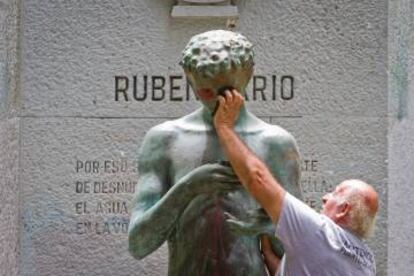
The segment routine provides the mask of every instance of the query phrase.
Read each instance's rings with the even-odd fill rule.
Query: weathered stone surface
[[[34,116],[44,115],[49,116],[169,116],[171,107],[180,111],[177,115],[187,114],[196,104],[184,100],[172,102],[167,99],[170,93],[161,101],[147,101],[133,101],[132,82],[133,74],[138,76],[138,97],[143,96],[143,76],[157,76],[182,75],[178,62],[185,44],[192,35],[210,29],[225,29],[225,20],[172,20],[168,14],[171,7],[163,1],[105,1],[97,3],[88,1],[82,3],[45,1],[39,6],[38,1],[30,0],[23,3],[23,25],[22,48],[23,52],[22,85],[24,114]],[[280,3],[267,0],[259,4],[248,1],[240,3],[242,9],[238,27],[255,45],[257,74],[267,76],[267,101],[262,101],[260,91],[255,103],[251,106],[253,111],[262,115],[275,113],[293,115],[334,114],[374,116],[382,116],[386,110],[387,88],[386,60],[387,56],[387,1],[336,3],[303,2],[298,0]],[[115,102],[115,76],[128,76],[130,81],[129,102],[122,98]],[[280,78],[285,75],[294,76],[295,98],[290,101],[282,100],[280,94]],[[273,94],[271,74],[277,76],[276,100],[269,100]],[[185,95],[183,87],[181,92],[175,92],[180,96]],[[165,86],[169,92],[169,78]],[[156,90],[158,98],[161,92]],[[175,82],[183,83],[183,79]]]
[[[388,152],[389,156],[388,177],[388,188],[389,192],[388,203],[388,275],[396,275],[407,276],[412,275],[414,268],[414,244],[413,240],[414,232],[414,215],[411,209],[414,191],[413,181],[414,177],[413,165],[414,161],[414,98],[413,94],[414,88],[414,44],[413,17],[414,7],[410,1],[403,0],[390,3],[389,38],[389,119],[389,143]]]
[[[19,152],[19,118],[0,121],[0,197],[1,204],[0,211],[0,266],[1,268],[0,275],[18,275],[18,254],[19,250],[18,235],[19,207],[19,178],[18,174]]]
[[[18,116],[20,96],[18,86],[19,81],[18,52],[18,43],[19,23],[18,19],[19,11],[19,4],[17,0],[4,0],[0,2],[0,28],[1,26],[0,35],[0,119],[16,116]]]
[[[1,246],[11,250],[0,254],[0,267],[10,268],[6,275],[17,275],[17,258],[21,275],[166,275],[166,246],[142,261],[133,260],[127,253],[126,234],[81,233],[76,223],[84,221],[123,222],[124,214],[96,214],[99,202],[121,202],[130,200],[131,193],[76,193],[76,181],[134,181],[137,176],[133,169],[113,174],[105,171],[105,160],[113,170],[114,161],[133,163],[139,145],[146,130],[162,121],[187,114],[199,106],[191,92],[186,91],[185,78],[178,64],[184,46],[193,34],[213,29],[225,29],[226,19],[207,20],[173,19],[169,15],[174,1],[149,0],[131,1],[0,1],[0,20],[6,27],[0,38],[0,119],[0,152],[2,201]],[[249,107],[254,113],[291,131],[297,139],[302,155],[303,183],[309,204],[318,207],[321,194],[344,178],[358,177],[374,184],[380,193],[381,203],[377,231],[370,243],[377,257],[379,275],[409,275],[413,269],[412,221],[409,209],[412,191],[412,121],[412,97],[398,73],[409,69],[398,66],[398,55],[407,47],[397,34],[405,34],[397,26],[407,26],[408,0],[399,0],[391,5],[388,1],[280,1],[264,0],[259,2],[242,0],[237,2],[240,15],[237,28],[255,44],[256,77],[248,86]],[[100,165],[97,173],[85,172],[86,161],[98,161]],[[126,92],[115,93],[116,77],[121,91],[127,77],[130,86]],[[81,214],[84,201],[92,214]],[[82,161],[84,172],[76,171],[77,161]],[[136,100],[133,91],[135,75],[137,83]],[[145,77],[147,96],[143,98]],[[21,118],[5,120],[18,114]],[[20,197],[20,220],[17,211]],[[406,11],[397,13],[397,6]],[[164,91],[159,88],[164,80]]]
[[[218,18],[223,17],[227,19],[229,17],[238,17],[238,12],[237,7],[233,6],[210,6],[206,7],[198,6],[174,6],[170,16],[177,18]]]
[[[16,117],[16,77],[17,51],[16,47],[17,43],[17,1],[9,0],[0,1],[0,249],[0,275],[4,275],[11,276],[18,275],[18,265],[19,247],[18,234],[19,212],[19,177],[18,173],[19,163],[19,135],[20,119]]]
[[[161,263],[165,265],[165,252],[139,262],[132,259],[126,250],[126,236],[103,233],[77,234],[76,223],[85,221],[102,222],[108,219],[121,221],[128,216],[97,213],[97,203],[108,201],[128,201],[132,194],[104,194],[99,187],[96,194],[92,191],[94,181],[135,181],[136,175],[133,168],[128,168],[125,172],[111,173],[105,172],[105,160],[126,160],[129,166],[133,161],[138,147],[146,130],[162,120],[113,119],[109,120],[93,119],[46,119],[26,119],[22,126],[23,130],[22,151],[22,196],[24,204],[22,211],[23,221],[21,237],[23,247],[27,249],[23,254],[22,270],[28,275],[35,272],[43,275],[47,271],[65,268],[69,275],[76,269],[92,275],[100,269],[92,264],[113,260],[117,264],[105,269],[128,272],[128,268],[145,272],[145,267],[157,266],[159,257],[163,256]],[[371,242],[377,256],[379,268],[385,269],[386,233],[386,165],[383,152],[386,148],[385,138],[386,122],[382,119],[356,119],[348,121],[321,118],[308,120],[284,118],[276,122],[289,130],[298,138],[302,153],[302,183],[308,203],[320,205],[310,200],[317,200],[336,183],[351,176],[362,178],[374,184],[379,191],[382,201],[375,241]],[[90,181],[91,193],[77,192],[76,181]],[[83,204],[76,208],[77,202],[87,202],[87,211],[94,214],[77,214],[77,210],[82,213]],[[93,167],[86,167],[85,161],[99,162],[99,167],[93,174]],[[62,253],[49,256],[49,252],[61,248]],[[113,163],[109,161],[108,170],[113,170]],[[317,160],[312,166],[307,160]],[[67,259],[65,254],[70,254],[71,258]],[[84,165],[77,165],[80,160]],[[160,275],[165,273],[166,266]],[[321,136],[325,142],[321,144]],[[372,172],[367,176],[366,171]]]
[[[20,231],[21,254],[20,267],[21,275],[165,275],[166,263],[165,255],[166,247],[142,261],[135,260],[129,255],[126,232],[129,219],[129,205],[136,182],[136,165],[135,160],[138,147],[146,130],[151,126],[161,121],[157,120],[108,119],[48,118],[31,119],[26,118],[22,123],[21,162],[21,197],[22,201]],[[122,182],[121,186],[117,186],[116,182]]]

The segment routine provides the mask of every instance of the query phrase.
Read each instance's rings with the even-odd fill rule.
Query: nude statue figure
[[[212,121],[217,102],[217,96],[223,89],[231,87],[244,94],[246,86],[251,78],[254,68],[252,45],[243,35],[234,32],[217,30],[196,35],[190,41],[183,52],[181,64],[193,90],[202,104],[201,108],[186,116],[157,125],[148,131],[141,146],[139,156],[139,178],[133,205],[129,230],[129,249],[134,258],[142,259],[167,241],[169,250],[169,263],[168,274],[174,276],[219,275],[232,276],[242,276],[267,275],[260,249],[260,235],[265,234],[273,236],[274,227],[255,201],[243,189],[231,168],[227,164],[219,143]],[[294,138],[285,130],[277,126],[268,124],[255,116],[243,106],[235,127],[236,131],[251,150],[267,164],[273,174],[284,187],[295,196],[301,197],[299,181],[299,156]],[[241,222],[237,224],[231,224],[226,220],[230,217]]]

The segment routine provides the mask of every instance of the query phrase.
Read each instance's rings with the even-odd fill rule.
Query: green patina
[[[252,44],[240,34],[226,31],[211,31],[193,37],[184,51],[182,65],[195,93],[208,90],[209,97],[200,100],[203,106],[192,113],[176,120],[168,121],[154,127],[146,134],[139,153],[139,177],[135,197],[132,203],[132,211],[129,229],[129,250],[134,257],[142,259],[167,241],[169,248],[169,275],[177,276],[216,275],[233,275],[244,276],[267,275],[260,249],[260,235],[265,234],[271,236],[275,251],[282,255],[282,250],[274,237],[275,229],[270,220],[242,187],[232,169],[227,164],[212,123],[214,109],[220,89],[231,86],[243,93],[253,73],[253,59]],[[288,132],[278,126],[267,124],[252,114],[243,106],[235,126],[235,130],[248,147],[267,164],[271,172],[288,191],[296,196],[301,198],[301,190],[299,184],[299,156],[294,139]]]
[[[211,78],[221,73],[233,70],[242,70],[253,67],[253,45],[241,34],[228,31],[218,30],[207,32],[194,36],[186,46],[182,54],[182,59],[180,63],[183,67],[185,71]]]

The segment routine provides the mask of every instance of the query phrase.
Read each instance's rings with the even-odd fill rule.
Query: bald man
[[[272,175],[267,167],[240,139],[233,129],[243,102],[243,97],[236,91],[225,91],[225,97],[219,96],[219,107],[214,118],[214,125],[222,147],[240,181],[250,194],[260,203],[277,226],[276,234],[281,241],[285,249],[285,254],[280,262],[270,249],[269,243],[264,241],[262,245],[263,254],[271,274],[300,276],[305,275],[329,276],[336,275],[354,276],[361,275],[375,275],[376,270],[374,256],[372,252],[362,240],[368,236],[373,225],[378,208],[378,196],[373,187],[359,180],[347,180],[338,185],[333,192],[329,193],[322,198],[323,208],[320,215],[302,202],[284,190],[277,180]],[[229,219],[230,223],[238,224],[243,222]]]

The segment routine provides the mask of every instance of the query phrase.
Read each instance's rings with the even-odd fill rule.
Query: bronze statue
[[[139,159],[139,179],[133,206],[129,230],[129,248],[132,255],[138,259],[144,258],[168,240],[169,252],[169,275],[181,276],[186,275],[233,275],[242,276],[267,275],[260,249],[260,234],[272,236],[274,227],[255,201],[242,188],[225,159],[212,123],[218,95],[225,88],[235,88],[243,94],[253,72],[254,67],[252,45],[245,37],[240,34],[228,31],[217,30],[196,35],[190,41],[183,52],[182,65],[193,90],[203,105],[200,109],[179,119],[165,122],[152,128],[146,135],[140,150]],[[293,137],[284,129],[264,122],[242,107],[235,129],[243,140],[268,166],[274,175],[290,193],[300,197],[301,193],[299,182],[299,157]],[[240,221],[231,225],[225,220],[229,217]]]

